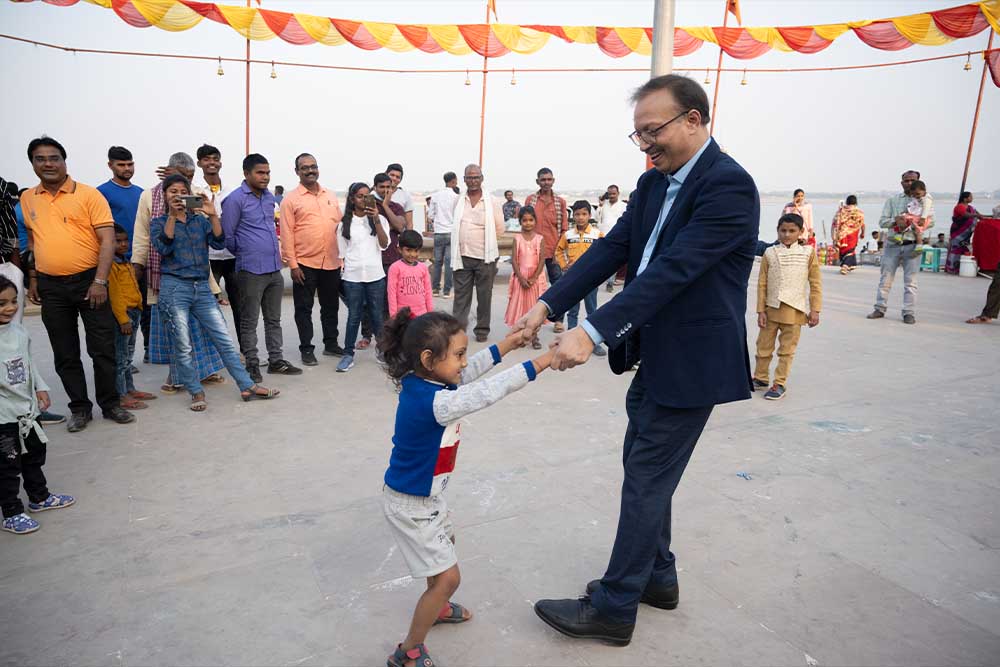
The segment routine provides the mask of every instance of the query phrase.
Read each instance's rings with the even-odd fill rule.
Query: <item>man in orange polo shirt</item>
[[[284,196],[280,208],[281,230],[280,241],[282,258],[290,268],[293,285],[293,297],[296,324],[300,340],[299,346],[302,362],[305,366],[314,366],[318,364],[312,343],[313,333],[312,312],[314,296],[318,291],[324,348],[323,354],[329,356],[343,356],[343,350],[338,344],[338,320],[341,260],[335,232],[342,216],[336,195],[320,185],[318,165],[313,155],[303,153],[295,159],[295,171],[300,180],[299,186]]]
[[[34,258],[29,271],[29,299],[42,306],[42,317],[53,351],[56,370],[70,399],[71,417],[67,426],[70,432],[82,431],[91,420],[93,405],[89,398],[80,352],[77,317],[83,319],[88,354],[93,360],[96,398],[105,418],[124,424],[135,421],[134,415],[121,408],[115,380],[115,339],[117,324],[108,302],[107,281],[114,253],[114,221],[107,200],[94,188],[74,181],[66,174],[66,149],[57,141],[46,136],[30,141],[27,153],[41,184],[24,192],[20,200],[28,234],[28,244]]]

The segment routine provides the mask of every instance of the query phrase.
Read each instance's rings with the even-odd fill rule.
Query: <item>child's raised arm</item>
[[[436,421],[443,426],[452,423],[472,413],[490,406],[534,380],[540,372],[549,367],[554,352],[549,351],[534,360],[517,365],[493,376],[463,385],[456,390],[438,391],[434,396],[433,410]]]
[[[499,364],[502,358],[511,351],[525,345],[520,339],[521,335],[519,332],[510,334],[499,343],[477,353],[469,358],[467,367],[462,372],[462,385],[466,384],[475,380],[491,370],[495,365]]]

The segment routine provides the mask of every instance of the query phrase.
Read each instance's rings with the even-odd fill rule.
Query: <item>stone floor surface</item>
[[[824,269],[826,301],[820,327],[804,332],[784,401],[755,399],[717,407],[674,500],[674,545],[681,571],[681,604],[675,612],[641,608],[633,642],[625,649],[563,638],[536,619],[530,606],[537,598],[574,596],[606,567],[617,519],[627,376],[613,376],[600,358],[567,373],[547,372],[527,388],[466,421],[461,454],[448,496],[456,515],[463,584],[456,598],[477,614],[470,624],[433,629],[427,644],[442,667],[546,665],[981,665],[1000,663],[1000,404],[1000,325],[973,327],[961,322],[981,309],[988,281],[921,273],[917,326],[900,322],[901,279],[897,280],[887,319],[868,322],[878,269],[864,266],[846,278]],[[185,396],[160,396],[131,426],[97,420],[80,435],[53,425],[46,473],[53,491],[76,495],[76,507],[38,515],[43,530],[25,538],[0,533],[0,665],[353,665],[378,666],[403,635],[423,582],[411,580],[380,512],[381,479],[390,449],[396,397],[368,351],[349,374],[334,374],[335,359],[325,357],[299,377],[265,377],[283,393],[275,402],[242,404],[232,382],[208,390],[209,412],[190,413]],[[25,319],[60,410],[66,405],[39,317]],[[286,297],[283,318],[286,356],[298,363],[291,299]],[[493,298],[494,341],[502,334],[506,290],[501,277]],[[154,392],[164,378],[163,368],[140,364],[139,387]],[[511,354],[518,361],[530,358],[531,350]]]

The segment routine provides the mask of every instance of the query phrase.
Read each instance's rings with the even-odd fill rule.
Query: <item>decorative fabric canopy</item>
[[[82,0],[115,11],[122,20],[135,27],[153,26],[170,31],[190,30],[205,18],[227,25],[248,39],[266,40],[278,37],[291,44],[320,43],[333,46],[348,43],[366,50],[385,48],[399,52],[417,49],[429,53],[446,52],[455,55],[477,54],[493,58],[510,53],[531,54],[541,49],[553,36],[570,43],[595,44],[607,55],[619,58],[633,53],[650,55],[653,28],[492,24],[401,24],[352,20],[188,0]],[[891,51],[900,50],[916,44],[934,46],[978,34],[991,26],[1000,33],[1000,0],[991,0],[935,11],[885,19],[810,26],[761,27],[680,27],[675,29],[674,55],[687,56],[707,42],[719,46],[727,55],[739,59],[757,58],[773,49],[811,54],[822,50],[849,31],[872,48]],[[72,6],[81,0],[41,0],[54,6]],[[11,0],[15,2],[30,2],[34,0]]]

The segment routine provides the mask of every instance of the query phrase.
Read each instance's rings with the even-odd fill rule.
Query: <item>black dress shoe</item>
[[[72,413],[69,419],[67,427],[68,431],[72,433],[78,432],[84,430],[89,422],[92,421],[92,414],[88,412],[89,413]]]
[[[115,406],[103,412],[103,417],[106,419],[111,420],[119,424],[128,424],[136,421],[135,415],[119,406]]]
[[[335,345],[335,346],[324,349],[322,354],[326,356],[335,356],[339,357],[344,355],[344,350],[340,345]]]
[[[317,366],[318,362],[315,355],[313,351],[303,351],[301,355],[302,364],[306,366]]]
[[[679,586],[676,584],[672,586],[664,587],[659,587],[652,584],[648,584],[641,597],[640,602],[660,609],[673,610],[679,605]],[[587,595],[590,595],[600,587],[600,580],[594,580],[589,582],[586,588]]]
[[[575,600],[570,599],[554,600],[540,600],[533,605],[537,616],[554,629],[567,636],[577,638],[597,639],[619,646],[625,646],[630,643],[634,629],[634,623],[621,623],[608,619],[592,606],[588,596]]]

